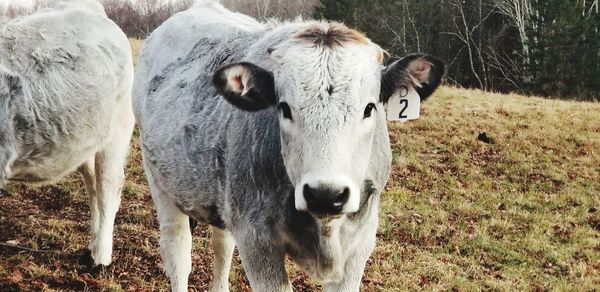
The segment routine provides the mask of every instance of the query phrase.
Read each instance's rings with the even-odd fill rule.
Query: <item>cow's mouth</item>
[[[343,213],[337,214],[321,214],[317,213],[309,212],[312,216],[319,220],[322,224],[328,224],[332,221],[340,218],[344,215]]]

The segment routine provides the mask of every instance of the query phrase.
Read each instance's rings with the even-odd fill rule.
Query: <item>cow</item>
[[[264,24],[244,15],[230,11],[213,1],[203,1],[171,18],[154,31],[146,41],[140,55],[133,90],[134,113],[140,127],[143,164],[160,223],[160,248],[165,270],[170,280],[172,291],[187,291],[188,276],[191,271],[191,247],[190,218],[213,227],[210,242],[214,255],[212,291],[226,291],[234,246],[238,249],[244,269],[254,291],[293,291],[284,264],[287,255],[328,291],[357,291],[368,259],[375,246],[379,199],[388,178],[391,166],[391,153],[384,108],[390,96],[415,90],[423,99],[431,95],[442,79],[445,65],[437,59],[425,54],[410,55],[383,67],[384,51],[362,34],[336,22],[310,21]]]
[[[124,166],[134,125],[134,119],[131,101],[131,89],[133,81],[133,67],[131,49],[127,38],[117,25],[108,19],[103,7],[97,2],[92,0],[59,1],[28,16],[20,17],[0,25],[0,189],[8,182],[27,183],[37,185],[52,183],[77,170],[83,177],[89,198],[91,240],[87,251],[82,259],[94,267],[108,266],[111,261],[113,228],[115,216],[120,204],[121,187],[124,180]]]

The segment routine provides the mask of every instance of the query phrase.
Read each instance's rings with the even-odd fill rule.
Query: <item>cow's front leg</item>
[[[78,170],[82,176],[84,180],[89,200],[90,212],[90,233],[91,237],[89,245],[89,252],[85,254],[82,259],[84,263],[89,266],[93,266],[95,264],[93,259],[91,256],[91,252],[94,248],[94,245],[97,241],[97,237],[99,229],[99,218],[98,199],[96,182],[95,165],[94,158],[91,159],[82,164]]]
[[[255,234],[266,235],[261,232],[247,232],[254,235],[246,235],[239,237],[235,235],[238,249],[244,269],[252,287],[253,291],[259,292],[272,291],[293,292],[285,267],[285,252],[282,246],[271,245],[263,238],[256,238]]]
[[[92,225],[92,232],[96,233],[93,237],[90,245],[91,255],[94,265],[109,265],[111,261],[113,239],[114,221],[121,202],[121,191],[125,178],[124,169],[129,148],[132,133],[134,125],[134,121],[130,106],[127,102],[129,99],[122,96],[119,99],[126,103],[119,106],[118,111],[113,114],[119,118],[115,126],[110,129],[110,141],[94,155],[94,172],[92,173],[89,165],[87,171],[94,174],[96,179],[95,185],[96,201],[93,200],[93,193],[90,200],[92,211]],[[86,181],[86,185],[90,184]]]
[[[191,258],[192,242],[192,236],[190,231],[189,218],[186,214],[184,214],[166,194],[160,192],[154,184],[151,176],[148,176],[151,193],[157,210],[160,227],[160,249],[165,271],[171,283],[171,291],[176,292],[183,292],[188,291],[188,277],[191,272],[192,262]]]
[[[92,229],[92,233],[95,233],[90,244],[91,255],[94,265],[101,265],[108,266],[111,262],[114,222],[116,214],[120,205],[121,197],[121,189],[125,177],[123,169],[127,152],[127,144],[120,149],[116,148],[103,150],[96,155],[95,159],[96,181],[97,201],[93,202],[94,198],[94,194],[90,194],[92,212],[92,216],[98,218],[92,218]],[[96,212],[95,207],[97,207],[97,214]]]
[[[210,290],[212,292],[224,292],[229,291],[229,273],[231,268],[231,264],[235,243],[233,236],[231,235],[229,231],[213,227],[213,230],[211,238],[211,246],[215,256],[213,266],[213,278]]]

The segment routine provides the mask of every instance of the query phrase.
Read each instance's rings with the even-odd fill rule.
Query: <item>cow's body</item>
[[[278,111],[275,107],[251,112],[239,110],[220,96],[212,83],[213,73],[224,64],[245,61],[273,70],[278,70],[269,58],[270,48],[311,27],[314,23],[297,22],[268,27],[244,16],[230,12],[215,4],[194,7],[173,17],[156,30],[147,41],[140,56],[134,87],[134,112],[141,128],[141,142],[146,172],[161,224],[161,251],[174,291],[186,291],[190,264],[191,237],[187,217],[215,226],[212,241],[215,252],[214,290],[226,289],[233,243],[238,247],[244,267],[255,291],[287,291],[291,290],[283,260],[288,255],[329,291],[358,291],[365,264],[374,247],[379,197],[387,181],[391,162],[391,153],[383,108],[374,113],[374,126],[366,174],[361,182],[358,211],[319,219],[306,212],[298,211],[294,196],[295,186],[290,180],[282,152]]]
[[[29,16],[21,17],[0,25],[0,80],[0,114],[0,187],[7,181],[41,184],[51,183],[78,169],[83,175],[91,198],[92,216],[90,249],[94,264],[109,265],[111,255],[113,219],[119,204],[124,163],[134,122],[131,106],[131,85],[133,81],[133,72],[130,48],[127,38],[117,26],[107,18],[101,5],[94,1],[80,0],[74,1],[56,2],[53,7],[43,9]]]

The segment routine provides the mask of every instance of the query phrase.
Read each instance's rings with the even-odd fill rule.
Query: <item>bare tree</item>
[[[528,38],[527,29],[530,25],[534,25],[531,21],[532,16],[534,15],[534,11],[531,0],[495,0],[496,5],[502,14],[508,17],[512,24],[517,30],[519,35],[522,51],[522,55],[526,64],[530,64],[529,47],[533,40]],[[526,81],[530,81],[531,76],[525,76]]]
[[[113,21],[115,21],[128,36],[133,37],[144,38],[157,27],[174,14],[188,8],[193,4],[193,0],[176,1],[160,0],[138,0],[134,2],[119,0],[101,0],[107,14]]]
[[[412,15],[411,14],[409,6],[407,0],[404,0],[404,6],[406,10],[406,17],[409,21],[410,22],[415,34],[417,49],[418,52],[422,51],[421,50],[420,39],[419,32],[416,27],[415,22]]]
[[[271,0],[255,0],[257,17],[265,19],[268,17],[269,9],[271,5]]]
[[[599,0],[593,0],[595,1],[591,1],[591,3],[590,7],[587,12],[588,15],[591,15],[594,11],[597,15],[599,12]],[[586,4],[587,1],[585,0],[583,0],[583,5],[584,9],[587,7]]]
[[[0,4],[0,22],[8,20],[19,16],[31,14],[32,13],[41,7],[45,7],[48,6],[50,0],[34,0],[27,5],[8,2],[9,3]]]
[[[464,1],[460,0],[455,0],[450,3],[452,7],[456,10],[456,15],[453,20],[455,31],[447,32],[443,33],[454,36],[463,43],[467,50],[467,55],[471,72],[477,81],[480,89],[487,90],[488,88],[487,64],[483,58],[484,54],[482,52],[483,49],[481,43],[476,40],[473,35],[489,17],[493,14],[493,10],[488,10],[487,14],[483,17],[482,7],[483,3],[480,0],[478,9],[479,13],[479,18],[477,23],[473,25],[469,23],[470,17],[466,15],[464,7]],[[476,57],[481,70],[479,73],[476,67],[475,59]]]
[[[289,19],[293,19],[299,16],[305,18],[311,18],[315,9],[321,1],[317,0],[223,0],[222,2],[224,6],[233,10],[256,17],[261,20],[265,20],[269,18]]]

